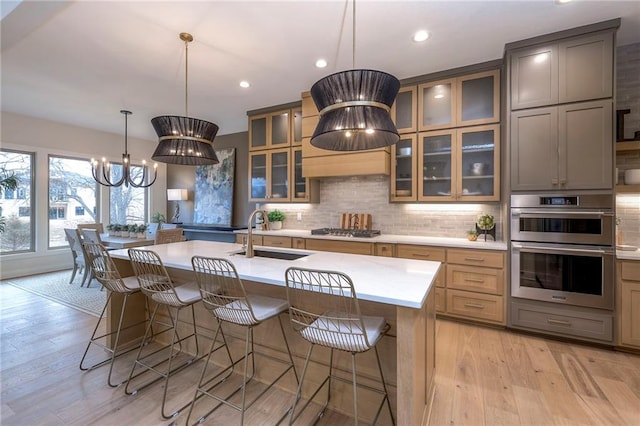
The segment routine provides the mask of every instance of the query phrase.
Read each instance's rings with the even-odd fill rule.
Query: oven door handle
[[[528,216],[532,217],[543,216],[558,216],[569,217],[573,216],[600,217],[612,217],[614,216],[612,212],[598,211],[591,211],[587,212],[583,211],[559,210],[528,210],[524,211],[520,209],[511,209],[511,216]]]
[[[517,251],[522,250],[528,250],[543,253],[555,254],[572,253],[584,254],[599,255],[613,255],[613,250],[595,249],[566,248],[558,247],[543,247],[539,246],[527,245],[516,243],[512,243],[512,248]]]

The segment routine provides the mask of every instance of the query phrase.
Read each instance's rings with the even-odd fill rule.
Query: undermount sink
[[[276,259],[285,260],[295,260],[309,255],[309,253],[302,253],[286,252],[263,250],[254,250],[254,257],[259,257]],[[246,255],[246,251],[242,251],[234,252],[233,255]]]

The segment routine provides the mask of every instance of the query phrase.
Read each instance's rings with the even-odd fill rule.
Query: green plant
[[[7,190],[16,191],[18,184],[18,180],[15,174],[7,175],[5,171],[5,175],[0,179],[0,196]],[[0,233],[4,233],[6,224],[6,219],[3,215],[0,219]]]
[[[281,211],[277,209],[267,213],[268,218],[269,222],[284,221],[286,217],[284,213]]]
[[[122,225],[120,224],[113,224],[112,227],[113,225],[113,230],[117,232],[123,231],[122,230]]]
[[[114,230],[115,224],[108,224],[106,227],[108,231],[112,231]]]
[[[477,237],[478,233],[475,229],[469,229],[471,230],[467,230],[467,234],[470,235],[476,235]]]
[[[489,230],[493,228],[495,224],[494,220],[494,216],[489,214],[483,213],[477,220],[477,224],[480,229],[485,230]]]
[[[622,218],[618,216],[616,216],[615,223],[616,226],[620,226],[622,222]]]
[[[142,233],[146,232],[147,228],[147,225],[145,224],[140,224],[138,225],[137,226],[137,231],[138,233]]]
[[[152,217],[151,222],[154,223],[160,223],[158,224],[166,223],[166,218],[164,214],[158,211],[152,215]]]

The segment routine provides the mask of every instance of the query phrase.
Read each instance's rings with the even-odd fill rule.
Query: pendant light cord
[[[189,41],[185,39],[185,117],[189,117],[188,112],[188,45]]]
[[[356,35],[356,0],[353,0],[353,13],[352,20],[353,18],[353,23],[352,28],[353,26],[352,43],[352,69],[355,69],[355,57]]]

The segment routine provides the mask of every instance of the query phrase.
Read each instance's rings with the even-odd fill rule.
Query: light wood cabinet
[[[401,134],[400,139],[392,148],[391,153],[391,178],[390,187],[391,195],[390,197],[391,201],[417,201],[417,184],[419,177],[417,161],[417,134]]]
[[[377,256],[388,257],[395,257],[395,255],[394,251],[395,245],[394,244],[386,243],[375,243],[375,255]]]
[[[253,115],[249,117],[249,147],[250,151],[288,147],[297,140],[297,145],[301,144],[302,136],[302,125],[301,108],[294,108],[269,113],[265,114]]]
[[[261,243],[265,246],[279,247],[286,248],[292,248],[292,237],[281,236],[263,235],[262,238],[263,242]]]
[[[292,238],[292,248],[301,249],[305,249],[306,247],[306,243],[304,238]]]
[[[454,130],[444,130],[420,133],[418,140],[417,172],[418,180],[417,201],[496,201],[500,199],[500,139],[499,124],[471,127]]]
[[[397,244],[396,249],[396,256],[400,258],[404,258],[420,260],[425,260],[441,262],[445,262],[446,256],[444,248],[417,245],[403,244]]]
[[[604,100],[511,112],[511,189],[515,191],[571,189],[608,189],[613,187],[613,153],[612,100]]]
[[[290,173],[290,160],[291,148],[284,148],[279,149],[249,152],[249,197],[250,201],[268,201],[275,202],[291,200],[291,189],[289,185]]]
[[[324,150],[311,145],[310,140],[319,119],[319,114],[309,92],[303,92],[302,97],[302,174],[307,178],[311,178],[335,176],[372,175],[381,174],[390,175],[390,148],[388,147],[371,150],[351,152]]]
[[[239,244],[246,245],[246,243],[248,235],[246,234],[237,234],[236,237],[236,243]],[[262,235],[252,235],[252,244],[255,245],[263,245],[263,239]]]
[[[374,255],[374,243],[359,242],[353,241],[341,241],[318,239],[306,239],[306,249],[310,250],[327,251],[343,253],[357,254]]]
[[[617,316],[619,345],[640,349],[640,261],[622,260],[617,260],[617,287],[618,301]]]
[[[448,79],[420,84],[418,88],[418,131],[425,131],[499,122],[500,118],[500,70],[492,70],[484,72]],[[403,117],[396,117],[396,121],[406,119]]]
[[[417,99],[418,87],[414,85],[400,88],[397,96],[392,106],[390,113],[392,119],[397,129],[399,134],[414,133],[417,131]]]

